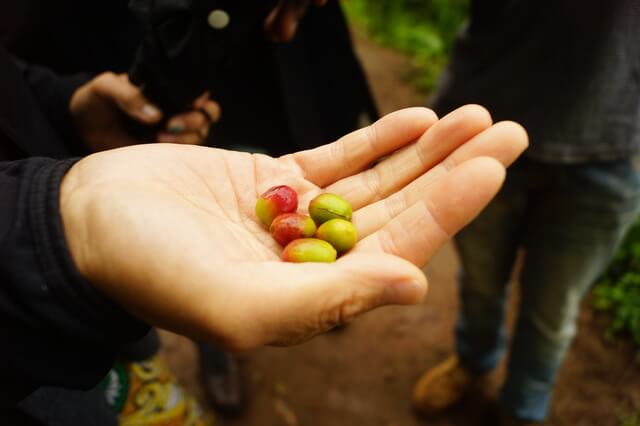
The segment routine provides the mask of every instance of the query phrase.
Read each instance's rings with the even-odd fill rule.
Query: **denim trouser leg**
[[[503,189],[483,212],[457,235],[455,240],[462,266],[460,277],[460,293],[461,305],[456,331],[456,351],[466,369],[476,373],[480,373],[493,369],[499,361],[506,347],[506,330],[504,324],[504,315],[506,300],[506,287],[518,247],[518,230],[521,226],[525,205],[525,197],[522,191],[518,173],[510,173]]]
[[[617,161],[579,165],[547,165],[521,160],[510,169],[505,185],[496,198],[456,239],[463,270],[460,283],[461,308],[457,329],[457,351],[465,367],[474,372],[484,372],[496,366],[506,347],[504,320],[506,286],[518,246],[524,246],[526,253],[521,279],[522,296],[519,316],[514,336],[506,383],[501,392],[501,404],[505,410],[520,418],[540,421],[546,415],[557,371],[575,333],[576,319],[582,297],[606,265],[625,231],[637,216],[640,197],[640,177],[629,161]]]
[[[639,182],[638,175],[627,161],[577,166],[540,167],[534,173],[543,174],[555,180],[551,186],[537,193],[530,193],[530,214],[523,242],[526,253],[521,279],[521,297],[520,312],[513,341],[507,379],[501,393],[502,406],[518,418],[542,421],[546,415],[557,371],[576,332],[576,322],[582,297],[606,266],[625,232],[637,215]]]

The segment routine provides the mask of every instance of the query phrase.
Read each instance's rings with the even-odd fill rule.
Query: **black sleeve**
[[[95,385],[107,372],[121,346],[142,337],[148,330],[148,326],[130,316],[102,295],[79,275],[73,264],[67,249],[59,211],[59,188],[62,178],[76,160],[57,161],[43,158],[32,158],[27,160],[11,162],[0,162],[0,271],[0,379],[4,391],[11,389],[13,400],[29,393],[37,387],[47,385],[86,389]]]
[[[77,150],[83,148],[76,135],[70,113],[70,103],[73,93],[81,86],[91,80],[92,76],[88,73],[82,73],[71,75],[61,76],[46,68],[25,63],[15,60],[18,67],[43,113],[61,138],[74,144],[71,148],[75,152],[83,152]]]
[[[142,43],[129,73],[131,81],[142,88],[145,95],[169,116],[188,109],[193,100],[210,88],[215,99],[216,85],[232,60],[239,55],[250,55],[254,53],[247,49],[250,33],[261,26],[270,11],[277,4],[275,0],[192,0],[131,0],[129,4],[143,31]],[[229,20],[228,25],[218,28],[209,24],[211,13],[223,13]]]

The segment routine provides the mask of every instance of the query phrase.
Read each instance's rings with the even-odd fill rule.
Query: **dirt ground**
[[[444,417],[429,421],[416,419],[411,413],[409,402],[412,385],[421,373],[451,352],[453,343],[452,330],[457,308],[455,277],[457,259],[453,247],[449,245],[442,249],[425,270],[430,282],[430,292],[422,305],[409,308],[386,308],[364,317],[343,330],[323,336],[303,345],[288,349],[264,348],[242,356],[249,390],[250,403],[245,414],[237,419],[217,418],[217,424],[231,426],[330,426],[339,425],[394,426],[417,425],[469,425],[482,424],[482,410],[475,405],[463,407]],[[621,416],[640,411],[640,363],[635,362],[633,350],[625,344],[605,344],[601,337],[605,319],[593,313],[586,302],[581,312],[578,336],[561,371],[550,418],[546,424],[555,426],[576,425],[619,425]],[[374,92],[383,113],[403,107],[423,104],[425,98],[402,79],[411,69],[410,63],[403,56],[358,38],[357,49],[369,75]],[[163,332],[164,355],[186,386],[202,400],[202,394],[196,378],[197,362],[195,349],[188,339]]]

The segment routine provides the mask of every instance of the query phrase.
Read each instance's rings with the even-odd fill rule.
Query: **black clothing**
[[[146,23],[151,15],[156,21],[145,30],[144,44],[132,69],[132,79],[141,83],[149,97],[163,107],[183,109],[199,94],[209,88],[213,99],[221,103],[223,119],[215,129],[214,144],[220,138],[226,146],[249,145],[257,143],[275,155],[321,145],[334,140],[358,127],[362,118],[374,120],[377,114],[364,74],[352,48],[347,24],[337,1],[330,2],[321,9],[310,9],[301,22],[292,42],[275,45],[265,39],[262,23],[275,2],[260,0],[261,8],[246,2],[219,2],[214,6],[227,10],[232,20],[228,28],[212,30],[204,18],[212,9],[213,5],[205,2],[186,2],[177,6],[172,2],[151,9],[134,8]],[[132,4],[149,6],[151,0],[137,0]],[[179,14],[176,9],[183,11],[186,6],[191,12]]]
[[[226,146],[258,144],[277,154],[318,146],[331,141],[357,128],[362,115],[373,121],[378,115],[367,86],[366,79],[352,49],[347,24],[337,1],[331,1],[324,8],[310,10],[300,23],[297,34],[292,42],[276,45],[265,40],[262,23],[276,2],[263,0],[203,2],[195,1],[155,3],[149,0],[134,0],[131,6],[145,25],[144,42],[131,71],[132,81],[141,83],[150,98],[169,111],[185,110],[196,96],[209,89],[213,98],[221,104],[224,118],[216,134],[224,140]],[[212,29],[205,18],[214,9],[226,11],[232,20],[229,26],[221,29]],[[290,143],[275,139],[264,140],[265,131],[279,138],[289,135]]]
[[[338,1],[329,1],[324,7],[312,10],[302,20],[295,38],[289,43],[279,45],[275,51],[281,77],[282,96],[287,114],[287,121],[294,145],[294,150],[308,149],[334,141],[346,134],[371,122],[378,118],[378,112],[371,94],[366,77],[353,48],[347,23]]]
[[[73,92],[84,80],[81,76],[72,76],[61,78],[43,68],[21,64],[11,58],[0,47],[0,83],[4,89],[0,98],[0,129],[4,132],[0,144],[0,160],[14,160],[34,156],[44,156],[56,158],[66,158],[83,153],[79,145],[64,144],[58,134],[70,134],[69,100]]]
[[[292,43],[272,44],[265,39],[261,22],[273,0],[167,0],[154,2],[158,15],[142,14],[163,31],[145,35],[145,49],[136,59],[134,54],[142,36],[140,28],[136,28],[134,15],[126,10],[127,0],[101,0],[97,3],[78,0],[57,1],[54,7],[49,0],[9,0],[10,4],[24,4],[22,13],[14,12],[15,18],[28,21],[5,35],[8,48],[19,57],[31,63],[42,63],[59,72],[105,71],[126,72],[135,59],[135,78],[150,84],[145,89],[151,98],[163,102],[166,95],[184,100],[200,90],[206,69],[211,97],[222,106],[222,119],[212,128],[211,145],[227,148],[242,146],[257,147],[276,155],[317,146],[332,141],[362,125],[363,121],[378,118],[365,76],[352,48],[347,26],[337,0],[331,0],[324,8],[311,8],[301,22],[298,32]],[[207,15],[214,10],[225,10],[231,18],[228,27],[216,30],[207,26]],[[146,6],[150,0],[137,0],[132,4]],[[190,13],[165,14],[176,8]],[[169,46],[176,49],[162,56]],[[161,67],[150,67],[144,64],[153,64]]]
[[[246,52],[235,54],[218,75],[219,81],[211,83],[213,99],[221,104],[222,118],[212,129],[211,144],[233,149],[239,146],[261,148],[274,156],[311,148],[331,142],[377,118],[378,113],[364,73],[353,49],[347,24],[338,1],[332,0],[321,8],[311,8],[301,21],[294,39],[287,43],[274,44],[266,39],[260,24],[247,34]]]
[[[134,15],[128,11],[128,0],[67,0],[61,1],[39,0],[3,0],[0,9],[0,38],[12,53],[31,64],[41,64],[61,75],[83,72],[97,73],[107,70],[125,72],[129,69],[142,36],[142,30]]]
[[[487,107],[496,120],[512,119],[520,122],[529,132],[531,144],[525,155],[538,161],[554,163],[573,163],[622,159],[640,153],[640,0],[620,0],[612,2],[569,0],[473,0],[471,22],[461,33],[456,43],[450,64],[444,74],[433,104],[439,114],[444,114],[463,104],[478,103]]]
[[[75,161],[33,157],[42,154],[60,158],[73,154],[73,148],[64,144],[53,129],[67,124],[47,121],[37,104],[68,108],[70,83],[36,68],[22,66],[22,71],[8,55],[0,48],[0,133],[0,322],[2,329],[0,336],[0,382],[9,395],[2,395],[0,405],[13,403],[42,386],[60,386],[79,389],[90,389],[108,372],[119,346],[140,338],[149,327],[133,318],[107,299],[80,277],[74,267],[66,246],[58,205],[60,183],[64,174]]]
[[[138,51],[130,73],[131,80],[135,84],[141,86],[150,100],[160,106],[169,115],[189,109],[192,101],[208,89],[215,93],[223,70],[240,49],[244,50],[247,46],[248,34],[256,28],[260,28],[270,11],[277,3],[273,0],[218,0],[214,1],[178,0],[131,0],[130,5],[131,9],[141,24],[143,30],[142,45]],[[226,28],[212,28],[208,22],[208,15],[215,10],[223,11],[233,20]]]
[[[44,114],[56,133],[58,139],[64,143],[51,144],[52,140],[48,138],[40,140],[37,148],[25,152],[28,156],[37,155],[45,155],[57,158],[62,158],[77,155],[84,155],[89,153],[86,146],[77,136],[71,122],[69,102],[76,89],[90,80],[90,74],[81,73],[60,77],[47,68],[31,65],[27,66],[19,61],[15,61],[28,85],[40,111]]]
[[[74,426],[78,425],[87,426],[118,426],[118,420],[113,410],[107,403],[103,389],[96,387],[88,391],[75,390],[67,388],[49,387],[42,387],[20,402],[15,413],[7,425],[16,426]]]

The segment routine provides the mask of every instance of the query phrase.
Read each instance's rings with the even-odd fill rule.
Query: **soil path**
[[[244,356],[251,405],[242,417],[232,420],[218,419],[217,424],[232,426],[337,426],[470,425],[479,424],[479,410],[473,407],[458,410],[450,415],[430,421],[416,419],[409,409],[409,399],[413,383],[425,369],[433,365],[450,353],[453,343],[452,331],[457,311],[455,276],[457,261],[453,247],[449,245],[442,249],[425,270],[431,285],[429,295],[422,305],[410,308],[385,308],[361,319],[343,330],[320,337],[304,345],[287,349],[265,348]],[[560,375],[552,411],[548,425],[617,425],[622,414],[640,411],[640,364],[636,363],[631,349],[623,344],[607,345],[602,341],[603,319],[594,315],[585,302],[580,319],[579,333]],[[403,56],[362,39],[357,39],[357,49],[370,78],[373,90],[382,112],[386,113],[403,107],[423,104],[425,97],[402,79],[412,70],[409,61]],[[192,344],[187,339],[163,332],[164,355],[189,389],[201,398],[201,392],[197,384],[197,358]]]

